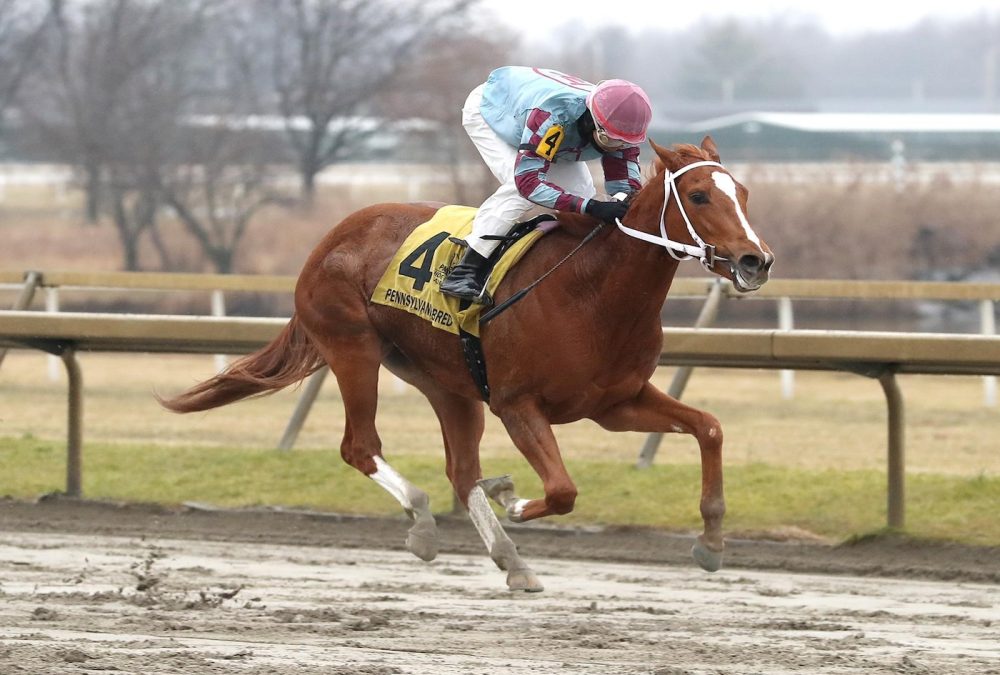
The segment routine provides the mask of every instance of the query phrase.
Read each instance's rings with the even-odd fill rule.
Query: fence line
[[[821,299],[846,300],[923,300],[979,302],[980,334],[996,335],[996,304],[1000,299],[1000,283],[864,280],[774,279],[751,295],[740,294],[728,281],[722,284],[723,296],[733,299],[766,299],[778,302],[778,327],[785,330],[794,329],[794,300]],[[293,293],[297,277],[282,275],[238,275],[140,272],[82,272],[53,270],[25,272],[0,271],[0,286],[16,286],[31,278],[38,287],[44,288],[48,311],[58,311],[60,290],[89,291],[133,290],[157,292],[200,291],[210,293],[210,314],[225,315],[225,292]],[[673,282],[670,298],[707,297],[716,283],[714,279],[678,278]],[[983,377],[983,404],[994,408],[997,404],[997,377]],[[794,371],[784,370],[780,374],[782,395],[789,399],[794,393]],[[54,358],[49,365],[50,376],[58,372],[58,363]],[[224,364],[224,357],[216,355],[217,365]]]
[[[1000,336],[894,333],[880,332],[686,328],[666,328],[660,365],[830,370],[853,372],[878,379],[885,393],[888,413],[887,468],[888,525],[901,528],[905,521],[903,399],[895,378],[897,373],[955,374],[1000,374]],[[80,497],[82,481],[83,413],[83,375],[75,354],[80,351],[211,353],[245,353],[260,348],[274,338],[287,323],[284,319],[62,313],[56,315],[26,311],[0,311],[0,348],[38,349],[60,356],[66,367],[68,382],[67,494]]]

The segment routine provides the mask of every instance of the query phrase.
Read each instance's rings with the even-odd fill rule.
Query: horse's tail
[[[323,359],[294,314],[290,321],[276,338],[265,347],[236,361],[217,375],[196,385],[187,391],[175,397],[166,399],[156,395],[158,402],[171,411],[182,413],[201,411],[222,406],[249,397],[267,395],[300,381],[325,365]]]

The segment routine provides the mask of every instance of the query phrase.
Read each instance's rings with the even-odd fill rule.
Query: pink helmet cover
[[[651,103],[647,95],[640,86],[628,81],[619,79],[601,81],[588,95],[586,103],[596,122],[613,138],[632,144],[642,143],[646,138],[647,131],[652,115]]]

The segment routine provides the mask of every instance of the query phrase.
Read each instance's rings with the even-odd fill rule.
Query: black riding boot
[[[472,248],[468,247],[461,260],[451,271],[440,287],[441,292],[452,297],[468,300],[474,303],[488,306],[493,304],[492,298],[484,289],[488,274],[488,260]]]

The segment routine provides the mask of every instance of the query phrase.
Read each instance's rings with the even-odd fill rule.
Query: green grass
[[[105,444],[88,444],[84,454],[84,493],[88,498],[174,504],[186,501],[202,501],[224,506],[279,505],[349,513],[398,514],[400,509],[389,495],[341,461],[335,452],[310,450],[281,453],[274,450]],[[730,534],[780,532],[795,528],[838,541],[878,530],[885,524],[885,474],[874,470],[792,469],[762,462],[727,467],[725,480],[728,510],[725,528]],[[677,464],[638,471],[627,463],[580,459],[566,462],[580,492],[575,513],[552,521],[568,524],[618,524],[648,526],[684,531],[701,528],[698,507],[701,468],[692,464]],[[995,517],[996,504],[1000,504],[1000,477],[984,476],[966,477],[923,473],[907,476],[907,534],[923,538],[945,539],[974,544],[1000,545],[1000,522]],[[62,442],[30,438],[0,439],[0,494],[25,499],[64,489],[65,450]],[[395,468],[429,493],[435,510],[448,511],[452,496],[441,459],[420,455],[392,455],[388,458]],[[484,475],[512,474],[521,497],[541,496],[539,480],[522,459],[485,459]]]

